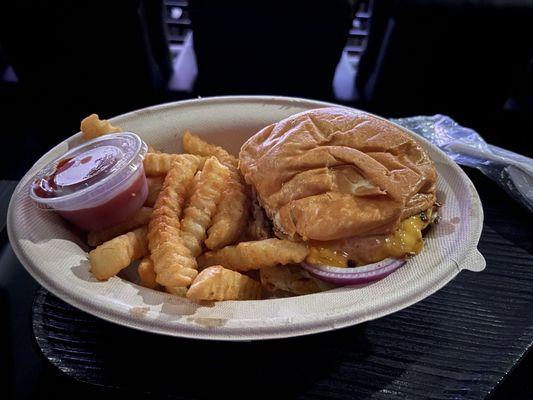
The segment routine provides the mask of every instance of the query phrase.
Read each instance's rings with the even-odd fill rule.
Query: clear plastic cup
[[[103,229],[117,224],[125,220],[141,207],[145,202],[148,192],[147,184],[142,161],[147,151],[147,146],[135,133],[123,132],[99,137],[70,150],[59,158],[50,163],[35,175],[30,190],[30,197],[40,208],[56,212],[83,230],[92,231]]]

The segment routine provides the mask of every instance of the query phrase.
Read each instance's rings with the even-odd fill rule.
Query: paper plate
[[[463,269],[481,271],[486,263],[476,248],[482,228],[483,212],[477,192],[465,173],[441,151],[420,137],[408,132],[425,147],[435,162],[438,173],[438,200],[442,203],[440,223],[430,231],[423,251],[385,279],[363,287],[345,287],[312,295],[256,301],[229,301],[210,304],[200,304],[164,293],[144,288],[120,276],[101,283],[90,274],[85,243],[58,215],[35,208],[28,196],[30,180],[35,171],[80,142],[81,134],[77,134],[61,143],[42,157],[20,182],[11,200],[8,213],[8,233],[14,251],[29,273],[45,288],[63,300],[84,311],[112,322],[148,332],[200,339],[227,340],[252,340],[288,337],[315,333],[353,325],[398,311],[430,295],[451,280]],[[241,144],[262,127],[299,112],[332,104],[303,99],[278,97],[234,96],[201,99],[165,104],[136,111],[111,119],[112,123],[140,135],[146,142],[166,151],[180,151],[180,137],[185,128],[237,154]]]

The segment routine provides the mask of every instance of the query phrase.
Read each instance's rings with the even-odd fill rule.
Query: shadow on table
[[[375,360],[375,338],[369,337],[366,324],[315,335],[278,340],[247,342],[223,342],[191,340],[150,334],[114,325],[78,311],[57,299],[48,298],[45,312],[38,318],[46,331],[36,332],[41,348],[55,366],[76,380],[105,388],[100,399],[114,397],[120,392],[126,392],[130,398],[160,397],[181,398],[292,398],[304,395],[337,396],[352,392],[361,395],[370,395],[378,389],[384,389],[404,372],[404,368],[389,369],[383,374],[367,373],[371,381],[362,394],[360,386],[353,382],[365,380],[365,366],[380,362]],[[45,319],[50,318],[58,322],[50,313],[63,315],[63,328],[56,326],[52,327]],[[61,344],[52,338],[59,327],[62,335]]]
[[[313,336],[261,342],[224,343],[162,337],[111,327],[103,344],[104,350],[102,354],[105,367],[105,380],[133,392],[140,391],[182,397],[231,397],[292,398],[311,389],[325,393],[333,391],[326,383],[332,374],[339,374],[348,358],[353,359],[353,354],[347,354],[340,345],[353,342],[352,350],[362,359],[370,349],[365,336],[365,327],[361,326]]]

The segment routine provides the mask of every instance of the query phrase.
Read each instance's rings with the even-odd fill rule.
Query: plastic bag
[[[478,133],[471,129],[463,127],[449,117],[442,115],[420,116],[396,119],[390,120],[422,136],[440,148],[458,164],[476,168],[498,184],[512,197],[526,207],[529,211],[533,212],[533,159],[506,150],[486,143]]]

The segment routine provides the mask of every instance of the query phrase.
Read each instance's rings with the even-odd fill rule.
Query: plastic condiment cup
[[[72,149],[46,166],[35,175],[30,190],[30,197],[42,210],[53,210],[83,230],[92,231],[108,228],[125,220],[144,205],[148,190],[143,164],[143,160],[148,147],[135,133],[123,132],[101,136]]]

